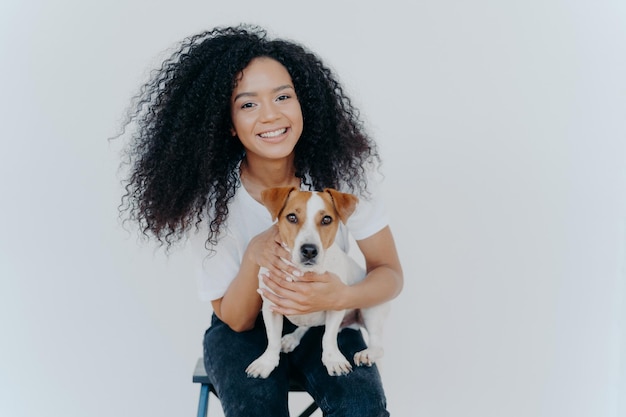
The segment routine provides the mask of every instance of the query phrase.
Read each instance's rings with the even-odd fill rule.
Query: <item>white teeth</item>
[[[279,136],[285,133],[288,130],[285,128],[270,132],[266,132],[259,135],[260,136],[264,138],[271,138]]]

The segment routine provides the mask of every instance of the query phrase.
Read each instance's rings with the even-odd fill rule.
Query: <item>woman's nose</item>
[[[270,120],[268,121],[274,120],[278,117],[280,113],[274,103],[270,102],[262,106],[261,111],[261,120]]]

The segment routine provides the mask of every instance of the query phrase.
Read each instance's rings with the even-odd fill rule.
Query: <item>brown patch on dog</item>
[[[278,226],[281,239],[286,243],[289,248],[294,249],[294,244],[296,237],[305,223],[307,215],[307,203],[313,194],[308,192],[295,191],[289,194],[283,207],[278,216]],[[294,221],[291,215],[295,215],[295,223]]]
[[[351,194],[343,193],[331,188],[325,188],[324,192],[330,195],[332,201],[331,203],[335,208],[341,220],[345,224],[348,218],[352,215],[356,208],[358,202],[358,198]]]
[[[276,188],[272,188],[266,189],[261,192],[261,199],[263,203],[269,211],[272,217],[272,220],[276,220],[276,219],[282,210],[285,206],[287,199],[292,191],[296,190],[296,187],[278,187]]]

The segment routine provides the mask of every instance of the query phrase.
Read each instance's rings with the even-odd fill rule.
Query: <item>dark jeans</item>
[[[341,331],[338,336],[338,344],[341,351],[352,364],[353,370],[346,376],[329,376],[321,360],[321,342],[324,326],[311,328],[303,337],[299,346],[289,354],[281,353],[280,365],[265,379],[247,377],[245,370],[249,364],[264,352],[267,342],[264,323],[260,314],[254,329],[240,333],[234,332],[213,314],[211,327],[206,331],[204,338],[204,357],[205,367],[219,397],[226,417],[288,417],[288,381],[290,376],[300,382],[316,401],[326,417],[376,417],[389,416],[381,380],[377,367],[354,366],[353,355],[367,346],[360,331],[348,328]],[[285,318],[284,332],[291,332],[295,327]]]

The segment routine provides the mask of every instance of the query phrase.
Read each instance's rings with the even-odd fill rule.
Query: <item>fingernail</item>
[[[300,277],[304,276],[302,272],[298,270],[294,270],[292,274],[295,276]]]

